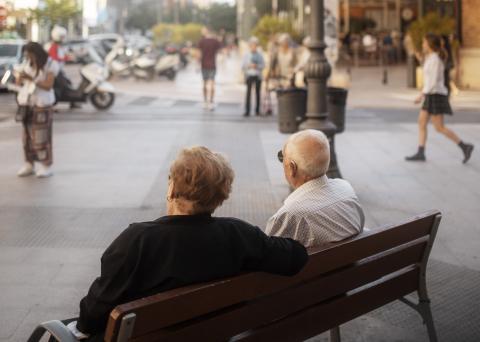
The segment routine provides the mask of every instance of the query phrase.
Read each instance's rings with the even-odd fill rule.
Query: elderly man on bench
[[[352,187],[346,180],[338,179],[329,179],[326,175],[330,160],[330,150],[328,138],[320,131],[316,130],[304,130],[289,137],[282,150],[278,152],[279,161],[283,164],[285,177],[290,186],[295,189],[286,199],[283,206],[271,217],[267,224],[266,234],[292,238],[302,243],[307,247],[317,246],[322,244],[340,241],[362,232],[365,220],[364,212]]]

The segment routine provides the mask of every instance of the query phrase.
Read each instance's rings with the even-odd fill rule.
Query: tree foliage
[[[75,0],[45,0],[44,5],[42,8],[33,9],[32,11],[33,17],[39,21],[52,25],[56,24],[66,26],[70,18],[80,15],[80,10]]]
[[[280,33],[288,33],[293,39],[297,40],[298,34],[293,27],[292,22],[286,19],[282,19],[268,15],[264,15],[258,22],[254,28],[252,34],[258,38],[262,46],[266,47],[268,42],[273,35]]]
[[[195,44],[201,37],[202,25],[195,23],[182,24],[160,23],[153,27],[152,31],[154,35],[155,43],[160,44],[169,42],[176,43],[183,43],[189,41]]]
[[[175,23],[175,9],[173,6],[161,7],[161,14],[157,16],[158,9],[152,0],[145,0],[139,5],[130,9],[126,24],[128,28],[139,29],[143,31],[151,28],[156,24],[185,24],[194,23],[211,27],[214,31],[224,30],[232,33],[236,31],[236,6],[225,3],[212,3],[209,7],[201,8],[193,3],[187,2],[178,9],[178,23]],[[169,32],[173,30],[172,27],[167,25]],[[192,25],[186,28],[192,30]],[[161,23],[158,22],[161,16]]]
[[[141,4],[132,8],[129,12],[126,22],[126,27],[130,29],[136,29],[140,30],[144,32],[152,28],[157,22],[157,13],[152,10],[152,5],[148,3],[141,3]]]
[[[421,51],[423,39],[427,33],[431,33],[439,35],[449,35],[455,33],[455,19],[447,17],[444,17],[434,11],[421,18],[413,22],[410,26],[408,31],[411,36],[412,40],[417,51]]]
[[[214,3],[207,8],[203,10],[202,16],[203,21],[202,23],[208,26],[217,31],[223,29],[228,32],[236,32],[236,7],[230,5],[226,3]]]

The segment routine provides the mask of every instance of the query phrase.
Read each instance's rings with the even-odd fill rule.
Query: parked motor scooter
[[[148,79],[152,80],[156,75],[166,77],[170,80],[174,80],[176,76],[179,65],[179,57],[177,53],[173,54],[163,53],[159,54],[152,51],[148,51],[132,61],[133,69],[133,74],[136,78],[143,79]]]
[[[123,41],[122,41],[115,44],[105,58],[105,63],[109,70],[110,76],[129,77],[132,72],[131,67],[134,56],[134,50],[124,45]]]
[[[157,54],[151,51],[143,54],[136,58],[132,62],[132,72],[133,76],[137,79],[145,79],[152,80],[155,76],[155,66],[157,62],[158,58]]]
[[[91,63],[79,69],[82,77],[81,81],[77,88],[73,88],[70,83],[61,81],[60,78],[65,76],[59,75],[57,78],[54,87],[56,99],[56,103],[61,102],[73,103],[84,102],[90,100],[93,106],[100,110],[106,110],[113,105],[115,98],[115,90],[112,84],[106,81],[108,77],[108,71],[104,66],[93,63]]]
[[[182,69],[186,68],[189,62],[189,55],[190,51],[188,45],[186,44],[180,45],[174,44],[170,44],[166,46],[165,46],[164,50],[167,54],[171,55],[178,54],[179,62],[179,68]]]
[[[176,76],[180,63],[179,53],[164,53],[158,60],[155,66],[155,71],[158,76],[164,76],[171,80],[175,80]]]

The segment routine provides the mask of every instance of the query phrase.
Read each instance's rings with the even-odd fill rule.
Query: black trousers
[[[260,104],[261,84],[262,82],[260,78],[256,76],[249,76],[246,81],[247,88],[246,101],[246,109],[245,113],[248,114],[250,113],[251,101],[251,97],[252,87],[255,86],[256,104],[256,113],[259,114],[260,110]]]

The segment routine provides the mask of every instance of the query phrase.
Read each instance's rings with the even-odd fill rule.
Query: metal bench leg
[[[341,339],[339,326],[337,326],[330,330],[330,342],[341,342]]]
[[[432,314],[430,306],[430,301],[428,300],[421,300],[419,303],[419,308],[422,316],[427,327],[430,342],[437,342],[437,337]]]
[[[436,331],[434,326],[433,317],[430,307],[430,299],[419,299],[419,302],[417,303],[412,302],[411,300],[404,297],[399,300],[412,308],[419,313],[423,320],[423,322],[427,327],[430,342],[437,342],[437,338]]]

